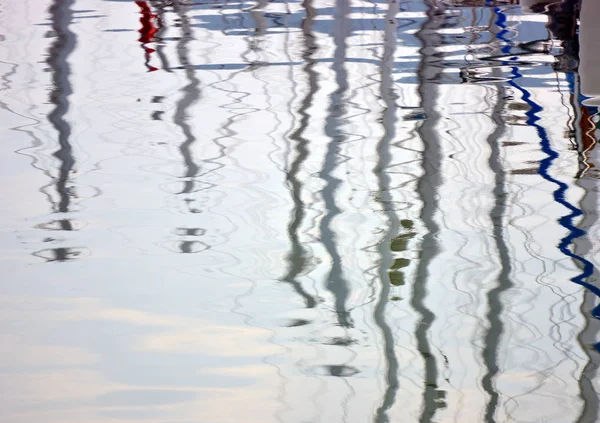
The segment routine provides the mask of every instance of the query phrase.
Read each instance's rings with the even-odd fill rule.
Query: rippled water
[[[600,87],[600,2],[509,1],[211,0],[19,0],[0,3],[0,198],[0,414],[3,423],[155,422],[159,423],[448,422],[599,422],[600,323],[597,319],[600,256],[598,110]]]

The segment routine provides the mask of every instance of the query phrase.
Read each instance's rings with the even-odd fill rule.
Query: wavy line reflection
[[[493,225],[493,235],[498,253],[501,268],[497,278],[497,286],[489,290],[487,296],[489,309],[487,315],[489,326],[484,339],[484,345],[482,354],[487,371],[482,380],[482,385],[489,397],[485,412],[485,421],[491,423],[496,422],[495,416],[499,401],[499,394],[494,385],[495,379],[500,371],[499,364],[499,355],[500,343],[504,328],[502,318],[505,308],[501,300],[503,294],[513,286],[510,277],[512,268],[510,256],[504,233],[505,219],[507,208],[506,200],[508,195],[506,188],[506,173],[502,166],[499,140],[506,129],[506,125],[502,115],[506,104],[506,90],[502,84],[497,84],[496,99],[491,118],[495,126],[494,131],[489,135],[488,140],[490,147],[489,165],[494,173],[495,181],[493,192],[495,200],[494,206],[490,213],[490,219]],[[500,75],[496,70],[495,74]]]
[[[71,198],[73,194],[68,184],[75,162],[73,151],[70,141],[71,127],[65,118],[69,108],[69,97],[72,93],[72,87],[69,80],[70,72],[70,66],[68,62],[68,58],[75,48],[76,42],[75,34],[68,28],[73,18],[71,7],[75,2],[71,0],[56,0],[49,10],[52,22],[52,28],[56,35],[56,39],[49,51],[47,62],[52,70],[53,89],[50,94],[50,102],[56,106],[49,115],[48,119],[58,134],[59,149],[53,155],[60,161],[59,172],[56,181],[56,188],[59,198],[55,211],[59,213],[67,213],[70,208]],[[69,219],[64,219],[59,222],[63,230],[73,230],[72,224]]]
[[[526,124],[534,128],[540,140],[541,151],[548,156],[541,160],[538,172],[543,178],[557,186],[553,194],[554,201],[568,209],[571,213],[562,217],[558,221],[560,225],[567,229],[568,233],[565,237],[561,239],[557,247],[565,255],[580,262],[583,268],[581,273],[570,280],[583,286],[600,298],[600,288],[585,281],[593,273],[594,267],[590,261],[573,253],[570,249],[571,242],[584,235],[584,231],[576,227],[573,222],[575,218],[584,215],[582,211],[567,200],[565,194],[568,189],[568,185],[550,175],[549,170],[553,162],[560,156],[552,148],[547,130],[539,122],[540,118],[538,114],[544,109],[533,98],[531,93],[524,87],[518,84],[517,80],[523,76],[517,67],[512,67],[513,77],[507,82],[521,93],[523,101],[530,107],[525,114],[527,118]],[[497,24],[504,29],[506,25],[502,12],[498,10],[499,17]],[[596,318],[600,318],[600,305],[592,311]],[[596,345],[600,350],[600,342]]]
[[[188,84],[181,88],[182,97],[177,104],[173,119],[174,123],[182,130],[185,140],[178,146],[186,169],[184,177],[184,185],[180,194],[188,194],[194,191],[195,187],[195,183],[194,179],[200,170],[199,166],[195,163],[191,149],[196,141],[196,138],[188,121],[190,117],[187,110],[201,98],[201,92],[199,88],[200,82],[193,67],[190,62],[189,55],[189,44],[193,37],[192,29],[185,8],[177,2],[173,2],[173,7],[179,18],[179,24],[181,28],[181,36],[176,46],[177,54],[181,67],[184,69]]]
[[[426,118],[417,130],[424,146],[421,165],[424,173],[419,180],[417,188],[423,202],[423,206],[420,217],[427,231],[423,238],[420,258],[416,272],[416,277],[410,302],[412,307],[421,315],[415,331],[418,350],[425,364],[422,411],[419,419],[420,423],[430,422],[434,420],[437,409],[444,405],[439,401],[438,386],[438,366],[436,357],[432,351],[428,333],[436,316],[425,304],[430,273],[428,267],[439,251],[436,239],[439,228],[435,218],[438,208],[437,190],[441,183],[440,167],[442,162],[439,137],[435,127],[441,118],[436,106],[438,91],[437,81],[443,70],[439,63],[440,60],[435,49],[441,45],[441,37],[436,31],[444,25],[446,15],[434,4],[428,2],[425,21],[415,36],[421,43],[419,53],[421,57],[417,74],[419,82],[418,91],[421,101],[420,107],[424,110]]]
[[[290,186],[290,191],[294,207],[288,229],[288,236],[291,243],[291,249],[287,257],[288,271],[281,279],[292,285],[293,288],[304,301],[307,308],[314,308],[317,304],[317,299],[306,291],[302,284],[296,279],[309,267],[310,255],[306,248],[301,245],[298,232],[305,217],[305,207],[302,197],[303,185],[299,175],[302,166],[307,160],[309,153],[309,141],[304,134],[310,123],[310,115],[308,111],[311,107],[315,96],[319,87],[317,74],[314,69],[315,62],[312,57],[318,48],[312,33],[312,26],[316,13],[312,5],[312,0],[303,0],[303,6],[306,10],[306,15],[301,25],[303,36],[304,49],[302,53],[302,58],[306,63],[303,69],[306,74],[309,88],[297,112],[300,117],[299,127],[291,133],[289,139],[295,142],[295,157],[286,173],[286,180]]]
[[[42,171],[25,182],[36,201],[17,203],[0,226],[0,264],[16,269],[8,289],[27,296],[102,297],[107,306],[82,320],[67,313],[31,324],[37,333],[50,324],[44,343],[68,339],[85,357],[65,364],[71,371],[64,399],[46,398],[48,385],[40,367],[24,363],[22,380],[34,380],[14,396],[28,413],[61,411],[79,397],[84,408],[71,419],[85,420],[91,412],[129,422],[153,418],[163,421],[334,422],[464,422],[542,421],[591,423],[599,419],[598,377],[600,352],[593,349],[600,335],[598,288],[598,111],[583,95],[577,16],[521,13],[528,1],[452,0],[220,1],[204,0],[41,0],[51,19],[35,27],[28,43],[13,40],[40,22],[33,1],[2,5],[0,48],[9,59],[0,62],[3,101],[37,141],[28,148]],[[36,226],[98,244],[94,258],[78,261],[85,253],[64,243],[32,254],[48,262],[68,262],[73,274],[62,271],[66,265],[22,266],[15,257],[10,225],[31,227],[33,219],[46,219],[47,203],[34,190],[50,181],[42,190],[50,199],[53,221]],[[125,392],[128,384],[140,391],[140,404],[96,407],[102,389]],[[157,388],[185,392],[188,402],[149,405]],[[72,292],[66,286],[97,269],[106,282]],[[5,327],[16,327],[31,299],[19,299]],[[32,168],[10,162],[3,171],[20,183]],[[106,187],[107,193],[83,205],[83,184]],[[0,355],[4,363],[38,359],[23,348],[24,354]],[[74,232],[82,226],[73,212],[85,206],[90,230]],[[169,252],[145,247],[170,233]],[[23,29],[6,22],[23,9],[29,14]],[[53,281],[28,289],[44,271]],[[99,15],[91,25],[74,8]],[[102,228],[124,228],[126,239]],[[28,136],[4,129],[18,143]],[[31,123],[42,109],[47,122]],[[90,394],[86,398],[83,383],[90,376]],[[130,336],[111,336],[114,326]],[[549,8],[568,2],[542,1]],[[29,234],[18,230],[18,243]]]
[[[71,70],[68,60],[76,45],[76,36],[70,29],[73,19],[73,9],[74,1],[70,0],[63,1],[55,0],[48,10],[55,39],[48,51],[48,57],[46,61],[51,71],[53,88],[50,93],[50,103],[55,106],[48,116],[48,120],[58,135],[59,148],[53,154],[59,161],[58,174],[55,180],[55,188],[58,195],[58,202],[54,202],[50,196],[47,197],[52,201],[55,213],[66,214],[70,212],[72,199],[76,194],[73,187],[69,186],[76,161],[70,139],[72,132],[71,126],[65,117],[70,109],[69,97],[73,92],[70,80]],[[42,258],[49,262],[63,262],[81,257],[83,251],[79,248],[61,247],[41,250],[33,253],[34,256]],[[66,216],[55,221],[40,225],[42,229],[53,230],[72,231],[77,229],[71,219]]]
[[[395,128],[397,120],[396,114],[397,110],[393,77],[392,73],[397,42],[397,21],[396,17],[399,11],[399,0],[389,0],[384,37],[384,48],[382,60],[381,73],[380,95],[384,102],[384,108],[381,119],[384,134],[378,145],[377,150],[378,163],[374,170],[378,180],[379,194],[385,215],[388,221],[388,228],[383,239],[379,240],[378,249],[381,257],[378,275],[381,286],[378,300],[373,313],[375,323],[380,329],[383,340],[383,347],[386,364],[386,387],[381,404],[375,412],[374,422],[379,423],[389,422],[388,410],[393,406],[399,387],[398,375],[399,365],[395,350],[395,341],[394,336],[385,316],[386,310],[390,297],[393,273],[400,272],[392,254],[392,241],[400,229],[400,222],[393,206],[391,192],[391,178],[387,172],[391,163],[391,146],[396,134]]]
[[[331,226],[332,222],[341,211],[336,204],[335,195],[338,187],[342,181],[334,176],[333,174],[339,163],[340,144],[346,140],[341,128],[341,120],[345,112],[344,101],[344,96],[348,88],[348,76],[344,65],[346,54],[349,25],[348,19],[349,9],[349,0],[336,0],[334,33],[333,37],[335,46],[333,67],[337,88],[332,94],[325,126],[325,133],[330,140],[325,157],[323,167],[319,174],[326,184],[322,191],[323,200],[327,211],[320,224],[321,241],[330,257],[332,262],[330,271],[327,277],[326,287],[334,295],[336,317],[339,325],[343,327],[352,327],[352,321],[346,303],[350,291],[342,269],[342,259],[338,250],[335,233]]]

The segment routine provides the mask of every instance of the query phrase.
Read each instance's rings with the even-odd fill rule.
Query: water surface
[[[0,4],[0,197],[0,413],[5,423],[157,422],[161,423],[444,422],[599,422],[599,273],[600,257],[598,124],[600,7],[592,0],[575,1],[303,0],[206,0],[20,0]]]

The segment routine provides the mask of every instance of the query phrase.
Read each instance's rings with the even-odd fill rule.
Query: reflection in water
[[[378,275],[381,285],[378,301],[373,314],[375,322],[380,329],[382,334],[384,355],[387,367],[385,378],[386,387],[381,404],[376,411],[374,420],[376,423],[389,422],[390,418],[387,413],[394,403],[399,388],[398,373],[399,368],[395,348],[394,336],[386,318],[386,308],[390,298],[392,282],[392,274],[399,271],[394,268],[395,261],[392,254],[391,247],[394,235],[400,230],[400,222],[395,212],[391,196],[391,189],[390,178],[386,171],[391,162],[391,146],[396,134],[395,129],[397,112],[396,101],[396,94],[392,74],[396,48],[397,16],[399,9],[399,0],[389,0],[385,27],[384,46],[381,69],[380,95],[385,104],[382,116],[383,136],[378,145],[377,151],[379,160],[374,171],[378,180],[378,189],[382,206],[388,220],[388,228],[383,239],[379,242],[378,248],[381,258]]]
[[[192,30],[189,18],[186,13],[187,6],[174,2],[173,8],[178,17],[178,25],[181,29],[181,36],[176,47],[178,60],[182,68],[189,83],[182,88],[182,97],[177,103],[176,109],[172,120],[183,131],[184,141],[178,146],[181,154],[186,171],[183,177],[183,187],[179,194],[188,196],[195,191],[195,180],[200,170],[199,166],[195,163],[192,151],[196,138],[189,123],[188,109],[199,100],[201,92],[199,88],[200,82],[193,67],[190,62],[188,45],[193,38]],[[196,239],[205,233],[205,229],[195,228],[187,228],[184,237],[192,237],[192,240],[182,240],[179,246],[180,252],[185,254],[196,253],[206,250],[209,246],[205,243]]]
[[[76,196],[75,188],[69,185],[74,171],[75,159],[71,142],[72,129],[65,117],[69,110],[69,98],[73,93],[70,80],[71,68],[68,61],[76,46],[76,37],[70,28],[73,18],[73,12],[71,8],[73,1],[57,1],[48,8],[54,40],[48,51],[48,57],[46,61],[52,74],[52,89],[50,93],[50,103],[55,106],[48,115],[48,119],[57,134],[59,148],[53,154],[59,161],[58,174],[55,179],[55,188],[58,195],[58,200],[54,201],[49,193],[48,198],[52,203],[54,213],[59,213],[64,216],[71,211],[72,198]],[[82,249],[69,247],[57,247],[34,252],[33,255],[44,259],[48,262],[63,262],[79,258],[82,253]],[[72,219],[68,217],[63,217],[39,226],[43,229],[70,231],[76,230]]]
[[[190,62],[189,55],[189,44],[193,36],[189,19],[185,11],[185,6],[174,3],[173,7],[179,18],[179,25],[181,28],[181,34],[177,46],[177,55],[181,66],[184,70],[189,83],[181,89],[183,95],[177,106],[173,119],[174,123],[181,128],[185,139],[181,144],[179,148],[185,165],[186,171],[184,177],[184,185],[180,194],[189,194],[194,191],[194,179],[199,171],[199,167],[194,161],[191,149],[196,139],[189,124],[185,121],[189,119],[187,111],[200,97],[200,92],[199,87],[200,81],[196,76],[195,71]]]
[[[594,382],[598,376],[598,369],[600,365],[600,353],[593,346],[598,340],[600,332],[600,321],[591,317],[597,302],[597,297],[592,291],[586,291],[583,296],[581,311],[584,315],[590,316],[578,336],[578,340],[582,349],[588,358],[587,364],[582,368],[579,383],[580,394],[584,403],[577,422],[590,422],[599,420],[600,405],[598,395],[594,386]],[[587,234],[573,241],[574,253],[579,257],[589,257],[598,253],[589,237],[589,233],[598,222],[599,204],[597,187],[588,179],[580,179],[577,184],[587,191],[580,202],[580,207],[585,215],[577,227]],[[600,274],[597,266],[595,266],[592,275],[587,279],[596,286],[600,281]]]
[[[74,33],[69,29],[73,14],[71,8],[73,1],[57,1],[49,8],[52,24],[52,28],[55,34],[55,40],[48,53],[47,62],[52,72],[53,88],[50,95],[50,102],[56,106],[49,115],[48,119],[58,134],[59,149],[53,154],[60,162],[56,184],[56,188],[59,198],[54,211],[60,213],[66,213],[70,211],[71,198],[75,194],[68,184],[75,162],[73,151],[70,141],[71,133],[71,128],[65,117],[69,109],[69,97],[72,93],[72,88],[69,79],[70,73],[69,56],[75,48],[76,40]],[[61,219],[60,223],[62,230],[72,231],[72,225],[69,219]]]
[[[151,55],[155,50],[147,46],[147,44],[153,42],[157,33],[158,33],[159,29],[154,23],[154,21],[158,15],[152,13],[149,6],[145,0],[136,0],[135,3],[139,6],[141,15],[140,19],[141,27],[138,32],[140,33],[139,41],[144,52],[145,61],[145,65],[149,72],[158,70],[155,66],[150,65]]]
[[[492,101],[494,102],[491,117],[495,127],[494,131],[487,138],[490,147],[489,166],[494,174],[494,188],[493,193],[495,202],[490,214],[490,219],[493,226],[493,235],[501,267],[497,277],[497,285],[488,291],[487,297],[488,305],[487,317],[489,326],[485,336],[482,355],[487,371],[482,380],[483,387],[489,398],[485,412],[485,421],[491,423],[496,421],[496,414],[499,402],[499,393],[495,386],[497,377],[500,370],[499,361],[501,337],[504,331],[503,316],[504,306],[502,301],[504,293],[514,286],[510,278],[512,272],[511,259],[504,232],[507,201],[506,175],[502,165],[500,144],[499,140],[507,129],[503,115],[506,105],[507,92],[503,84],[495,84],[496,91]],[[499,20],[495,11],[492,17],[494,23],[490,33],[496,35],[501,29],[495,23]],[[497,79],[500,75],[499,69],[495,68],[492,73]]]
[[[164,39],[168,30],[163,17],[167,7],[172,3],[168,0],[154,0],[149,3],[156,9],[156,21],[157,29],[149,39],[153,38],[156,44],[156,52],[161,64],[161,69],[167,72],[171,72],[169,61],[165,52],[165,44]]]
[[[306,16],[302,22],[303,41],[304,47],[302,58],[306,63],[303,69],[307,76],[309,89],[297,112],[300,117],[298,128],[290,134],[289,138],[295,142],[295,156],[286,173],[286,180],[289,184],[293,205],[292,213],[288,227],[288,235],[291,245],[291,249],[287,257],[288,269],[282,280],[292,285],[293,288],[303,300],[307,308],[314,308],[317,304],[317,300],[309,294],[297,279],[308,268],[310,259],[309,252],[301,244],[298,231],[302,225],[306,212],[302,197],[302,183],[298,175],[309,154],[309,141],[304,134],[310,123],[310,115],[308,111],[312,105],[318,88],[317,74],[314,70],[315,62],[312,56],[317,49],[312,32],[312,28],[315,12],[312,6],[312,0],[304,0],[303,6],[306,10]]]
[[[598,4],[592,0],[385,0],[288,1],[79,0],[29,0],[3,4],[0,14],[2,94],[0,156],[6,206],[0,206],[0,266],[8,276],[1,286],[0,375],[8,388],[0,403],[11,423],[35,421],[104,421],[107,416],[126,422],[143,420],[211,422],[512,422],[531,421],[595,423],[599,417],[600,316],[598,159]],[[32,166],[56,177],[48,185]],[[53,203],[51,216],[47,211],[39,190]],[[34,261],[24,244],[37,243]],[[91,186],[102,187],[102,195],[87,195]],[[167,248],[155,239],[176,238]],[[22,161],[26,149],[35,162]]]
[[[335,196],[338,187],[342,181],[333,175],[340,162],[340,145],[346,140],[341,127],[345,110],[344,97],[348,89],[347,73],[344,62],[346,58],[347,47],[346,42],[349,29],[349,0],[337,0],[334,17],[333,36],[335,47],[332,67],[335,74],[336,89],[332,94],[325,126],[325,133],[329,140],[326,154],[323,163],[323,168],[319,174],[326,184],[322,191],[323,200],[327,212],[320,222],[321,241],[331,259],[331,269],[327,276],[326,286],[334,296],[336,318],[341,327],[351,327],[352,323],[346,302],[349,294],[348,284],[343,275],[342,260],[336,242],[336,235],[331,227],[334,219],[341,211],[336,203]]]
[[[419,422],[433,422],[437,408],[443,406],[443,402],[438,400],[438,366],[436,357],[431,347],[428,333],[435,318],[435,313],[426,306],[425,301],[428,291],[427,287],[429,280],[429,265],[439,250],[436,239],[439,227],[435,220],[435,215],[438,209],[438,197],[437,189],[441,182],[440,171],[442,159],[436,126],[441,117],[436,107],[438,88],[436,84],[443,70],[437,50],[441,45],[441,36],[436,32],[445,24],[446,16],[444,12],[433,3],[427,5],[426,18],[416,36],[421,43],[420,53],[421,59],[417,73],[419,81],[418,93],[421,100],[420,105],[425,115],[425,119],[418,129],[418,133],[424,145],[421,164],[423,172],[418,184],[418,190],[423,203],[421,218],[427,232],[423,238],[415,282],[410,303],[421,318],[415,329],[415,336],[418,350],[423,359],[425,367],[422,410]]]

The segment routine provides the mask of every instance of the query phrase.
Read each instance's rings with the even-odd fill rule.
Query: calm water
[[[188,2],[173,0],[14,0],[0,3],[0,319],[0,416],[3,423],[168,423],[599,422],[600,308],[600,259],[598,110],[600,82],[600,1],[584,0],[544,6],[541,1],[329,0],[212,0]]]

